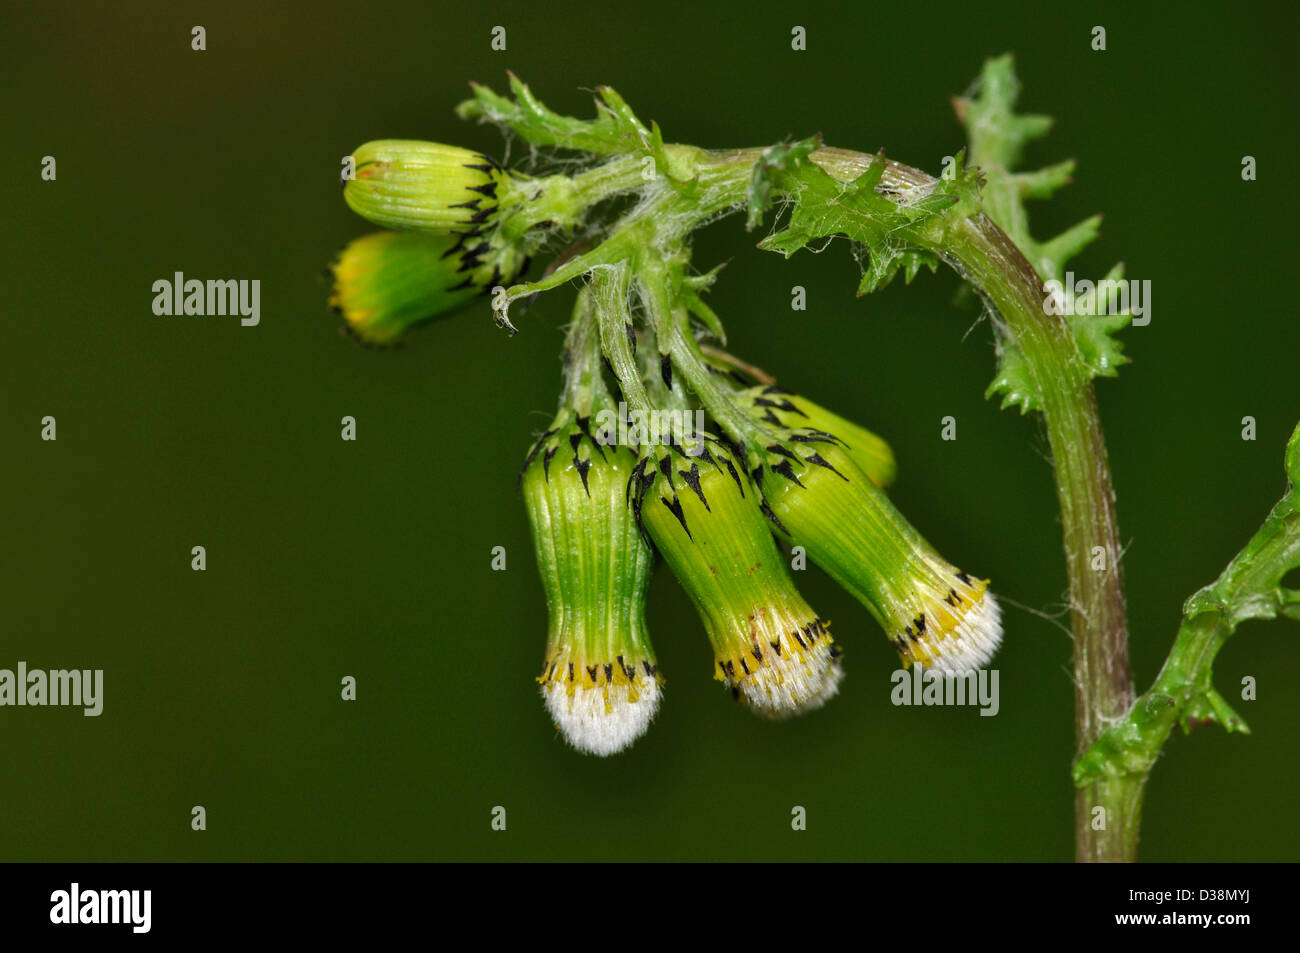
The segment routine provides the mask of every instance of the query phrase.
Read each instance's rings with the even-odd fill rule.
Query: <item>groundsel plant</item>
[[[1127,361],[1113,335],[1132,315],[1050,307],[1067,261],[1097,235],[1096,218],[1041,243],[1030,236],[1023,199],[1047,196],[1070,180],[1072,162],[1032,172],[1013,171],[1025,142],[1046,133],[1050,120],[1013,112],[1018,89],[1010,56],[986,62],[974,95],[955,103],[971,141],[938,178],[885,158],[828,147],[815,138],[752,149],[712,150],[664,142],[657,124],[645,125],[612,89],[600,88],[592,121],[556,115],[513,75],[508,97],[476,84],[458,114],[498,126],[529,145],[547,175],[525,174],[477,151],[417,141],[381,140],[360,146],[343,184],[346,204],[382,230],[348,244],[334,265],[332,303],[356,338],[371,345],[392,345],[416,325],[489,295],[497,325],[513,335],[512,305],[563,286],[579,287],[565,342],[563,387],[554,419],[528,450],[519,479],[550,614],[539,684],[547,713],[573,748],[597,756],[622,752],[647,730],[665,693],[645,619],[646,593],[656,558],[666,563],[694,604],[714,653],[713,678],[761,717],[785,718],[823,706],[835,695],[843,675],[841,642],[794,585],[783,550],[796,545],[863,604],[906,665],[959,676],[989,664],[1003,636],[999,608],[986,580],[946,561],[886,496],[897,470],[890,447],[871,431],[795,393],[727,351],[724,324],[704,298],[719,273],[692,267],[690,237],[698,227],[738,212],[752,231],[773,211],[778,223],[758,247],[788,256],[810,244],[845,236],[864,266],[859,296],[945,262],[984,300],[997,347],[998,369],[987,393],[1043,418],[1051,447],[1069,573],[1076,674],[1076,849],[1080,860],[1133,859],[1144,781],[1172,727],[1215,720],[1230,730],[1246,730],[1210,682],[1214,653],[1242,619],[1283,613],[1300,618],[1300,594],[1281,587],[1281,576],[1300,563],[1300,429],[1287,450],[1292,489],[1219,581],[1190,600],[1171,658],[1150,692],[1135,700],[1128,671],[1124,593],[1119,567],[1094,572],[1088,560],[1097,545],[1117,560],[1120,549],[1107,459],[1091,383]],[[540,278],[522,280],[535,256],[553,255]],[[1109,823],[1091,824],[1101,806]]]

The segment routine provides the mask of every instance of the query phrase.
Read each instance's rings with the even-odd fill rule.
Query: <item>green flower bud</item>
[[[412,140],[380,140],[366,143],[354,151],[355,178],[345,180],[344,199],[357,214],[380,226],[395,229],[413,229],[427,232],[472,231],[482,234],[494,228],[501,203],[511,201],[514,191],[510,176],[496,161],[483,154],[457,147]]]
[[[334,283],[330,305],[344,316],[348,329],[365,343],[388,344],[398,339],[411,326],[458,309],[495,286],[509,283],[528,263],[513,246],[494,247],[492,240],[471,239],[469,244],[465,235],[446,234],[438,235],[392,231],[374,233],[352,241],[341,253],[332,270]]]
[[[984,580],[974,579],[941,558],[858,465],[838,438],[820,430],[782,430],[782,442],[767,448],[770,457],[754,471],[753,478],[761,488],[779,529],[806,550],[809,557],[868,607],[893,643],[906,667],[915,663],[958,674],[988,664],[1001,640],[1000,610]]]
[[[835,693],[841,674],[838,649],[822,621],[797,591],[774,541],[760,500],[730,448],[710,436],[702,448],[696,445],[653,448],[637,465],[630,485],[639,519],[698,610],[715,652],[715,678],[725,682],[736,696],[761,714],[778,718],[821,706]]]
[[[777,427],[827,432],[839,438],[839,444],[861,470],[878,486],[886,488],[894,482],[897,471],[894,455],[889,445],[874,433],[800,396],[773,385],[760,385],[738,393],[737,400],[752,418]]]
[[[589,420],[566,408],[532,447],[520,477],[529,515],[537,560],[548,604],[550,622],[543,668],[538,680],[546,707],[570,745],[588,754],[609,755],[626,748],[645,732],[660,702],[660,679],[645,623],[645,603],[654,556],[626,499],[626,488],[637,457],[627,448],[601,445],[603,434],[591,432]]]

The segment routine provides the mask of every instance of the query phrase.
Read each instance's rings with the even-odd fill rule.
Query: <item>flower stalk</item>
[[[494,319],[512,333],[511,304],[576,280],[587,280],[571,330],[561,414],[531,455],[525,472],[543,576],[562,561],[554,539],[582,533],[578,485],[590,501],[592,474],[624,478],[626,503],[614,506],[609,479],[602,483],[598,536],[625,539],[630,510],[694,600],[715,650],[720,678],[757,710],[781,715],[824,703],[839,682],[838,649],[789,581],[772,534],[793,538],[866,604],[907,662],[959,671],[987,663],[1000,637],[997,608],[985,584],[941,560],[883,494],[895,474],[892,452],[872,433],[775,387],[774,380],[712,345],[727,343],[722,322],[701,298],[717,273],[691,274],[688,238],[695,229],[727,213],[745,210],[750,230],[775,206],[788,213],[758,247],[786,255],[836,236],[850,240],[864,265],[859,295],[945,262],[985,301],[998,347],[999,373],[987,392],[1042,415],[1051,450],[1069,582],[1076,709],[1076,858],[1093,862],[1135,859],[1144,780],[1173,723],[1218,720],[1231,730],[1245,727],[1209,683],[1209,661],[1238,621],[1269,611],[1300,617],[1300,595],[1280,587],[1281,572],[1300,561],[1294,490],[1221,580],[1190,601],[1174,652],[1152,691],[1134,703],[1115,500],[1092,382],[1126,361],[1110,334],[1129,320],[1125,313],[1088,326],[1044,307],[1043,283],[1097,233],[1094,217],[1041,244],[1030,237],[1021,199],[1046,195],[1069,180],[1072,162],[1031,173],[1012,172],[1025,143],[1047,131],[1046,118],[1012,113],[1017,88],[1009,57],[986,62],[977,97],[955,103],[970,136],[970,169],[961,154],[939,179],[883,157],[825,147],[817,137],[758,149],[715,151],[664,143],[657,124],[644,125],[613,90],[601,87],[594,121],[553,114],[513,75],[509,98],[477,85],[459,114],[504,126],[534,147],[574,150],[603,160],[579,175],[525,176],[465,158],[452,148],[379,143],[354,194],[354,207],[379,223],[455,239],[468,285],[486,292],[555,235],[582,240],[540,278],[495,290]],[[610,407],[602,371],[607,368],[632,414],[706,411],[718,433],[657,444],[644,433],[629,447],[609,448],[589,432],[592,412]],[[543,687],[555,690],[549,658],[625,650],[632,658],[653,658],[638,622],[604,616],[606,642],[556,639],[555,618],[582,618],[596,590],[547,582],[553,622]],[[659,683],[624,691],[609,664],[600,705],[568,705],[570,742]],[[395,327],[428,302],[396,280],[398,291],[379,296]],[[565,442],[573,451],[562,496],[550,501],[538,487],[551,485],[547,464]],[[637,200],[611,224],[593,225],[604,202],[631,193]],[[608,754],[645,729],[640,708],[636,730],[586,748]],[[635,591],[648,571],[637,561],[619,591]],[[484,198],[451,203],[451,193],[467,187]],[[428,177],[425,165],[460,165]],[[1289,471],[1296,482],[1299,430]],[[354,292],[360,314],[372,299]],[[538,520],[542,511],[579,515]]]
[[[519,478],[533,533],[535,553],[547,599],[550,626],[539,682],[545,707],[567,741],[580,752],[605,756],[624,750],[645,732],[661,701],[661,679],[644,616],[653,556],[626,501],[626,486],[638,458],[630,449],[607,444],[606,434],[592,429],[593,416],[613,405],[601,379],[600,356],[589,291],[580,295],[566,341],[566,383],[557,417],[532,448]]]

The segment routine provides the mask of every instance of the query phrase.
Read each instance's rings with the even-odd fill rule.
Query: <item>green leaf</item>
[[[537,99],[526,84],[511,72],[509,78],[513,99],[499,94],[480,84],[471,84],[474,97],[459,104],[455,109],[460,118],[471,118],[504,126],[533,146],[551,146],[602,155],[640,153],[662,157],[663,142],[657,126],[647,129],[619,94],[609,87],[598,88],[597,115],[594,120],[581,120],[553,112]]]
[[[887,241],[877,245],[870,254],[857,291],[859,297],[881,289],[888,285],[899,271],[903,270],[905,283],[909,285],[922,267],[927,267],[932,273],[936,272],[939,264],[937,256],[926,250],[895,245]]]
[[[1116,315],[1080,315],[1070,316],[1069,320],[1082,356],[1092,377],[1115,377],[1118,373],[1118,367],[1131,361],[1122,352],[1122,344],[1111,336],[1114,332],[1127,325],[1131,319],[1131,315],[1124,313]]]
[[[1119,366],[1130,361],[1122,352],[1122,344],[1111,335],[1131,322],[1132,316],[1128,310],[1116,313],[1096,313],[1109,306],[1107,298],[1100,294],[1105,282],[1119,281],[1123,280],[1123,264],[1117,264],[1100,284],[1090,293],[1079,298],[1076,302],[1075,311],[1092,313],[1074,313],[1067,318],[1082,356],[1092,377],[1116,377]]]
[[[1071,159],[1033,172],[1014,173],[1011,178],[1016,183],[1022,198],[1048,198],[1060,188],[1072,181],[1072,175],[1077,163]]]
[[[1068,260],[1074,257],[1096,238],[1100,228],[1101,216],[1096,215],[1077,223],[1048,241],[1041,243],[1030,243],[1035,255],[1029,259],[1044,278],[1060,280],[1065,272],[1065,265]]]
[[[972,159],[987,179],[983,194],[984,211],[1010,236],[1044,281],[1063,279],[1067,262],[1092,242],[1099,232],[1101,216],[1091,216],[1052,238],[1039,243],[1030,233],[1025,199],[1045,198],[1070,181],[1076,164],[1071,159],[1036,171],[1013,171],[1027,143],[1046,134],[1052,126],[1049,117],[1016,114],[1014,108],[1020,89],[1010,54],[985,61],[975,97],[958,99],[955,104],[958,117],[967,129]],[[1099,315],[1073,314],[1066,318],[1091,377],[1116,377],[1118,366],[1128,362],[1113,334],[1132,320],[1130,314]],[[1030,388],[1026,388],[1017,346],[1010,339],[1000,346],[1001,366],[988,394],[1004,394],[1006,404],[1038,409]],[[1118,280],[1113,270],[1107,280]]]
[[[1022,415],[1031,411],[1042,411],[1043,405],[1039,389],[1032,375],[1030,365],[1019,348],[1003,332],[998,332],[998,373],[985,392],[985,399],[999,394],[1002,398],[1001,408],[1018,407]]]
[[[839,182],[809,159],[792,159],[785,168],[775,172],[774,177],[795,200],[788,227],[758,243],[761,249],[782,252],[787,257],[811,242],[831,236],[843,235],[870,247],[880,244],[891,230],[908,226],[911,220],[901,207],[875,191],[884,171],[884,158],[881,152],[861,175],[849,182]]]
[[[728,342],[724,326],[717,314],[699,296],[693,288],[683,288],[681,292],[683,300],[691,314],[696,317],[712,336],[724,346]]]
[[[845,236],[865,250],[864,273],[857,292],[859,296],[885,287],[901,269],[909,283],[923,266],[936,271],[939,259],[928,246],[935,237],[928,230],[935,221],[946,221],[945,215],[958,217],[976,209],[979,181],[973,173],[962,170],[959,155],[952,177],[939,180],[932,191],[906,204],[879,192],[885,166],[884,152],[878,153],[865,171],[849,182],[837,180],[812,161],[808,145],[816,140],[805,140],[774,156],[767,168],[755,174],[760,204],[775,186],[795,200],[788,225],[759,243],[760,248],[789,256],[813,242],[836,236]],[[751,185],[751,215],[755,208],[755,185]]]
[[[776,173],[788,170],[796,163],[806,159],[810,153],[821,145],[820,135],[790,143],[782,143],[766,148],[753,170],[747,194],[747,213],[746,230],[751,231],[759,224],[770,203],[770,197]]]
[[[1289,484],[1286,492],[1267,516],[1262,526],[1215,580],[1192,595],[1184,604],[1182,621],[1174,645],[1150,690],[1138,697],[1128,712],[1110,724],[1074,764],[1073,777],[1079,787],[1103,777],[1144,776],[1151,768],[1176,723],[1186,732],[1202,724],[1217,723],[1229,732],[1250,733],[1246,722],[1213,687],[1213,666],[1217,653],[1242,622],[1252,619],[1300,618],[1292,611],[1300,594],[1281,585],[1286,574],[1300,568],[1300,425],[1296,427],[1287,445],[1286,462]]]

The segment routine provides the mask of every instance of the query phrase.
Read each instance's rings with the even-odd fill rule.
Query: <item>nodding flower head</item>
[[[381,227],[439,232],[456,231],[485,234],[495,228],[501,209],[517,198],[511,175],[489,156],[458,147],[411,140],[380,140],[366,143],[353,152],[354,177],[344,180],[344,200],[358,214]]]
[[[675,445],[651,448],[638,464],[629,487],[639,519],[698,610],[715,652],[715,678],[728,684],[734,696],[759,713],[771,717],[783,717],[821,706],[834,694],[841,676],[840,653],[826,626],[797,591],[772,537],[770,525],[733,449],[710,436],[703,447]]]
[[[779,430],[780,441],[767,449],[770,457],[753,472],[780,530],[805,549],[809,557],[866,606],[882,626],[906,667],[916,664],[958,674],[988,664],[1001,641],[1000,611],[984,580],[975,579],[942,559],[862,470],[836,436],[824,431]]]
[[[821,431],[835,435],[839,445],[877,486],[886,488],[893,483],[897,473],[896,462],[892,449],[883,439],[872,432],[799,395],[787,391],[773,384],[752,387],[736,395],[740,405],[754,419],[773,426],[798,432]]]
[[[348,329],[363,342],[380,345],[396,342],[409,327],[455,310],[499,284],[508,283],[527,263],[512,245],[484,240],[470,246],[464,235],[385,231],[363,236],[346,246],[332,267],[333,286],[330,305],[344,317]]]
[[[539,681],[546,708],[568,742],[581,752],[608,756],[629,746],[645,732],[660,703],[661,681],[645,624],[645,605],[653,558],[624,494],[637,458],[628,448],[602,445],[603,434],[592,432],[589,420],[566,408],[532,447],[521,474],[521,485],[531,524],[536,557],[546,595],[550,621],[545,655]]]

